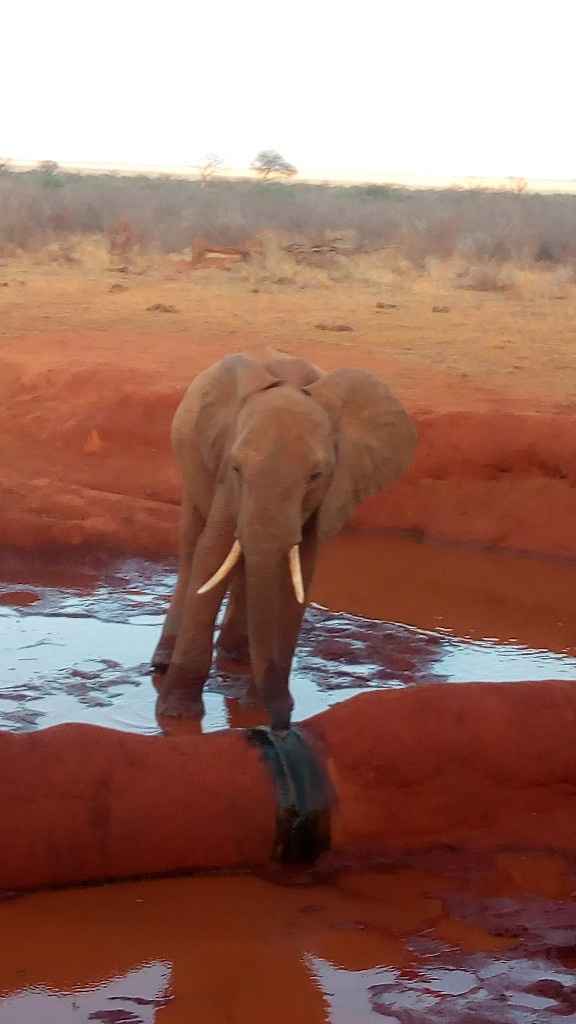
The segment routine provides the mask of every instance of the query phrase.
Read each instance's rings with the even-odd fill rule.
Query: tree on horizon
[[[251,165],[251,169],[264,181],[270,180],[272,178],[287,178],[295,176],[298,172],[296,167],[290,163],[278,152],[272,149],[267,149],[259,152]]]

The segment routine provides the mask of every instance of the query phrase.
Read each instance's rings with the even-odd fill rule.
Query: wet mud
[[[96,1021],[118,1024],[182,1024],[196,1019],[215,1024],[301,1020],[309,1024],[352,1024],[383,1020],[393,1024],[431,1024],[440,1020],[460,1024],[548,1024],[556,1020],[576,1022],[576,916],[574,862],[558,855],[518,852],[474,855],[441,850],[367,865],[339,865],[328,878],[312,877],[306,884],[283,886],[252,877],[208,877],[141,882],[96,889],[37,894],[6,901],[0,907],[4,934],[11,938],[3,950],[0,978],[0,1019],[3,1024],[85,1024]]]

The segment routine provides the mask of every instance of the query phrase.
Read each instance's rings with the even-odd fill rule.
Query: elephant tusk
[[[299,545],[294,545],[291,549],[289,555],[291,577],[295,595],[298,602],[303,605],[305,598],[300,559],[299,550]]]
[[[235,540],[229,553],[220,567],[212,577],[197,590],[198,595],[204,594],[216,587],[231,571],[237,563],[241,556],[242,550],[239,540]]]

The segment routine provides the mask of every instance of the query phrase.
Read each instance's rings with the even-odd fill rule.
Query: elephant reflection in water
[[[360,369],[340,369],[326,374],[305,360],[274,353],[260,360],[241,354],[231,355],[200,374],[190,385],[173,419],[172,442],[183,480],[178,580],[152,662],[156,670],[163,673],[157,710],[160,715],[187,716],[202,709],[202,689],[212,663],[214,622],[226,592],[229,599],[219,639],[219,658],[250,664],[252,680],[275,729],[288,729],[293,703],[289,688],[290,667],[313,575],[319,542],[339,532],[360,502],[395,481],[410,464],[416,444],[416,428],[398,401],[375,375]]]

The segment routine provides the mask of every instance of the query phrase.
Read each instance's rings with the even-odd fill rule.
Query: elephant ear
[[[344,525],[358,505],[397,479],[410,464],[415,449],[417,437],[413,423],[399,402],[379,379],[367,371],[350,369],[341,369],[325,375],[318,381],[305,389],[312,398],[325,408],[335,425],[337,461],[333,477],[318,513],[318,532],[322,539],[336,534]]]
[[[194,390],[195,422],[194,426],[204,465],[211,472],[217,472],[228,444],[230,435],[240,408],[249,397],[259,391],[276,386],[281,382],[263,364],[243,354],[227,356],[196,379],[192,386]]]

